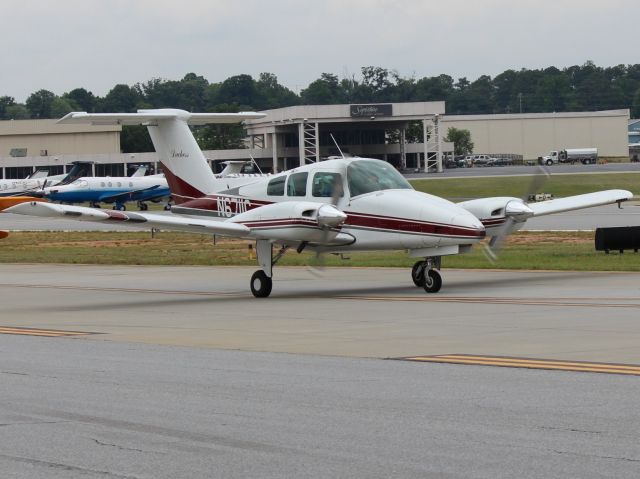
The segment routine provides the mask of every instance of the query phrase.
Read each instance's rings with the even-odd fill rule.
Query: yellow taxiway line
[[[552,360],[525,358],[518,358],[494,356],[479,356],[460,354],[454,354],[450,355],[420,356],[398,358],[406,361],[429,362],[474,365],[494,366],[503,367],[558,370],[632,375],[640,375],[640,365],[619,364],[611,363],[577,362],[557,360]]]
[[[0,327],[0,334],[24,335],[46,337],[63,337],[87,335],[96,333],[75,331],[53,330],[30,328],[8,327]]]

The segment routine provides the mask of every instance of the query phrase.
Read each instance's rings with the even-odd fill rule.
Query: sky
[[[508,69],[533,69],[554,66],[561,68],[592,61],[600,67],[638,63],[638,0],[445,0],[179,0],[1,0],[0,7],[1,30],[0,51],[0,96],[8,95],[23,103],[31,93],[43,88],[60,95],[80,86],[102,97],[119,82],[130,85],[156,78],[178,80],[191,71],[214,83],[239,74],[249,74],[257,78],[260,72],[274,73],[281,83],[297,93],[325,72],[358,79],[362,66],[377,66],[397,71],[401,76],[418,78],[443,74],[474,80],[483,74],[494,76]]]

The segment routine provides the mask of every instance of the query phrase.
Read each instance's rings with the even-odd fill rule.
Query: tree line
[[[298,94],[280,84],[274,73],[261,73],[256,80],[248,74],[235,75],[219,83],[211,83],[202,76],[190,72],[180,80],[152,79],[143,83],[115,85],[103,98],[81,87],[74,89],[59,96],[45,89],[32,93],[23,105],[10,96],[0,96],[0,119],[58,118],[71,111],[106,112],[132,112],[142,108],[178,108],[196,112],[229,112],[245,110],[263,110],[303,104],[336,104],[426,101],[446,101],[446,114],[478,114],[586,111],[630,108],[633,117],[640,117],[640,64],[600,67],[589,61],[582,65],[562,68],[507,70],[494,77],[483,75],[471,82],[466,77],[455,79],[445,74],[424,78],[404,77],[393,70],[375,66],[362,67],[360,77],[341,78],[331,73],[323,73]],[[240,147],[243,130],[237,125],[213,125],[196,131],[198,139],[204,149]],[[150,141],[141,128],[124,128],[122,136],[122,147],[124,152],[151,151]]]

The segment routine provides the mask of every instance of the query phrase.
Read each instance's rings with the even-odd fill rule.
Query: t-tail
[[[189,124],[198,125],[213,123],[232,123],[250,119],[263,118],[264,114],[252,112],[230,113],[192,113],[176,109],[155,109],[153,110],[140,110],[136,113],[99,113],[71,112],[61,119],[58,123],[76,123],[103,125],[115,124],[126,125],[142,124],[147,126],[159,160],[162,166],[173,197],[177,205],[216,191],[224,183],[216,178],[189,128]]]

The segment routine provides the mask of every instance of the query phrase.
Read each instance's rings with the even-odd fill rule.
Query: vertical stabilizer
[[[58,123],[86,123],[102,125],[113,124],[129,125],[134,124],[143,124],[147,126],[159,160],[162,164],[172,195],[177,204],[215,192],[218,182],[187,124],[230,123],[239,122],[245,119],[263,118],[264,114],[251,112],[231,113],[190,113],[184,110],[170,109],[155,109],[153,110],[140,110],[136,113],[101,113],[71,112],[61,119]]]

